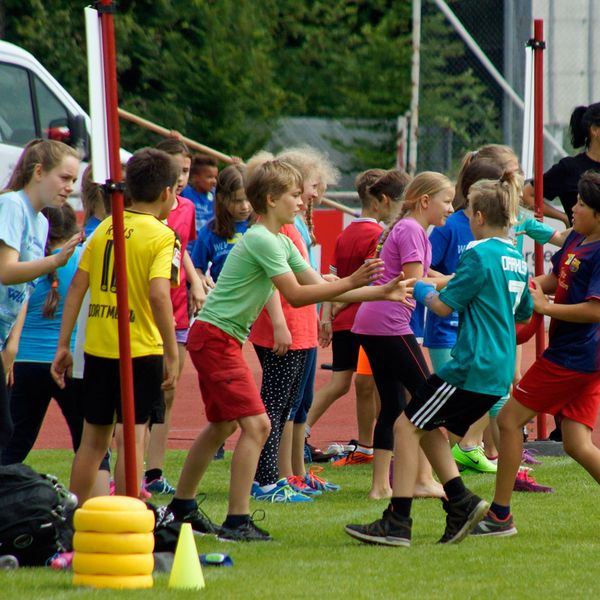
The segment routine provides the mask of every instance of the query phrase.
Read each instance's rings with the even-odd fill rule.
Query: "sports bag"
[[[0,555],[10,554],[16,556],[20,565],[27,566],[45,565],[54,554],[71,550],[73,534],[72,519],[77,503],[76,497],[63,487],[53,476],[40,474],[24,464],[0,466]]]

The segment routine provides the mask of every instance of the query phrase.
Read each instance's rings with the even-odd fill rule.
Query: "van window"
[[[36,136],[36,130],[28,74],[25,69],[4,63],[0,63],[0,88],[2,92],[0,96],[0,142],[19,146],[23,146]]]
[[[66,143],[70,142],[70,134],[68,114],[65,107],[39,78],[34,75],[34,85],[36,94],[38,110],[42,134],[43,139],[51,139],[61,141]]]

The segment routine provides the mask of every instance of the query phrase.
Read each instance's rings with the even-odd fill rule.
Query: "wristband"
[[[428,307],[429,307],[433,298],[439,295],[435,288],[434,284],[428,283],[420,280],[415,283],[413,291],[413,298],[418,302]]]

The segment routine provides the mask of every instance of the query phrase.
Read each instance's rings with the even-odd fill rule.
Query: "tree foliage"
[[[228,153],[246,156],[263,146],[280,116],[313,116],[375,122],[381,134],[377,139],[357,139],[349,150],[361,166],[392,166],[395,155],[395,117],[408,109],[410,101],[411,2],[399,0],[119,0],[115,20],[118,57],[119,97],[123,108]],[[5,38],[30,50],[84,107],[88,105],[83,7],[88,3],[81,0],[2,0]],[[439,14],[430,16],[435,37],[424,41],[422,59],[427,78],[422,83],[421,120],[451,130],[458,138],[481,141],[491,134],[495,105],[487,98],[485,86],[467,69],[449,74],[450,66],[465,50],[449,37],[449,28]],[[156,141],[152,134],[122,121],[122,144],[131,149]]]

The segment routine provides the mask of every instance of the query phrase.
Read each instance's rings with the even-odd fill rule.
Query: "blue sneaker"
[[[213,460],[223,460],[225,456],[225,452],[224,445],[221,445],[215,454],[213,458]]]
[[[323,467],[312,467],[309,472],[305,474],[304,478],[304,482],[311,488],[315,490],[326,491],[339,491],[341,488],[341,486],[325,480],[317,474],[323,472]]]
[[[276,481],[274,488],[266,491],[256,482],[252,484],[251,495],[255,500],[275,503],[302,503],[313,502],[313,498],[297,492],[290,486],[285,478]]]
[[[295,491],[301,493],[305,495],[314,497],[322,495],[322,491],[316,489],[308,485],[303,477],[294,475],[287,477],[287,481],[290,486]]]
[[[150,482],[144,481],[144,489],[149,492],[153,494],[162,495],[174,495],[176,490],[168,481],[163,475],[161,477]]]

